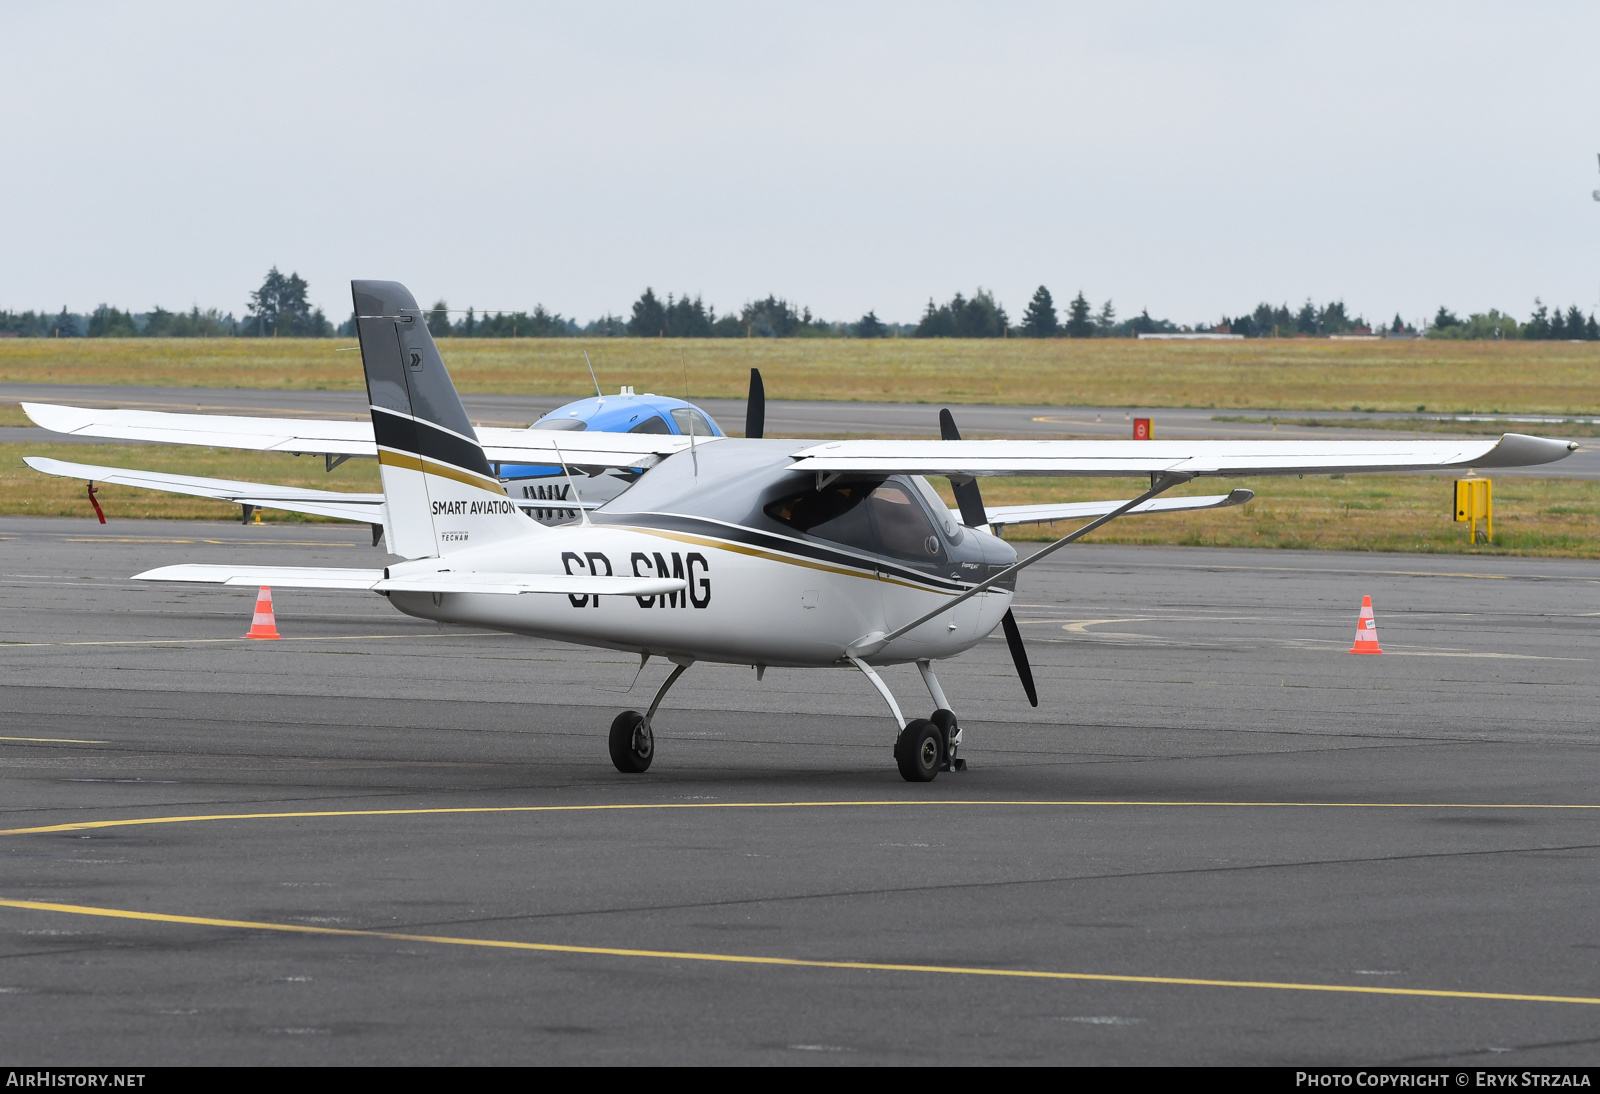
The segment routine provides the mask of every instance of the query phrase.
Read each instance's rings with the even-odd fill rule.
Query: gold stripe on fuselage
[[[378,458],[380,464],[398,467],[446,478],[508,497],[504,486],[497,481],[451,465],[444,464],[408,453],[401,452],[379,447]]]
[[[864,572],[827,564],[731,541],[640,526],[613,525],[614,527],[692,544],[728,551],[825,572],[871,580],[878,580],[919,591],[937,592],[953,596],[958,593],[945,589],[932,588],[886,575],[878,571]]]

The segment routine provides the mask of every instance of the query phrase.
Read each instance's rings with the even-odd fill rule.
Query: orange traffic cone
[[[281,637],[275,626],[275,619],[272,604],[270,588],[263,585],[259,591],[251,627],[245,638],[252,639],[280,639]]]
[[[1376,632],[1376,625],[1370,596],[1364,596],[1357,628],[1357,632],[1354,644],[1349,653],[1354,654],[1382,654]]]

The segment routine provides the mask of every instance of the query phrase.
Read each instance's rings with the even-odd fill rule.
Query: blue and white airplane
[[[532,424],[529,429],[574,432],[588,431],[666,436],[723,437],[727,436],[710,416],[689,401],[652,393],[636,394],[630,385],[614,396],[603,395],[596,381],[596,397],[577,400],[551,411]],[[579,506],[590,510],[616,497],[636,481],[646,468],[583,468],[587,474],[578,499],[572,498],[573,485],[564,466],[557,464],[505,464],[496,465],[496,470],[508,492],[524,511],[546,525],[577,519]],[[565,506],[532,505],[528,502],[566,502]]]

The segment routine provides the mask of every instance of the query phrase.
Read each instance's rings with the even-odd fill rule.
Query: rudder
[[[389,523],[390,550],[407,558],[442,556],[469,547],[533,534],[542,529],[509,500],[488,462],[413,295],[398,282],[352,280],[355,314]]]

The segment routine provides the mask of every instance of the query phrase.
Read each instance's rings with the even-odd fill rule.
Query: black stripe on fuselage
[[[989,574],[984,574],[971,582],[951,579],[910,568],[883,557],[851,553],[819,543],[764,532],[741,525],[686,515],[661,513],[609,514],[599,512],[591,514],[591,522],[597,525],[623,525],[646,529],[656,529],[716,539],[832,566],[871,573],[875,572],[891,578],[948,592],[962,592]]]
[[[498,479],[488,464],[480,445],[425,421],[403,415],[374,406],[372,416],[376,443],[381,447],[417,455],[436,462],[455,466],[492,479]]]

